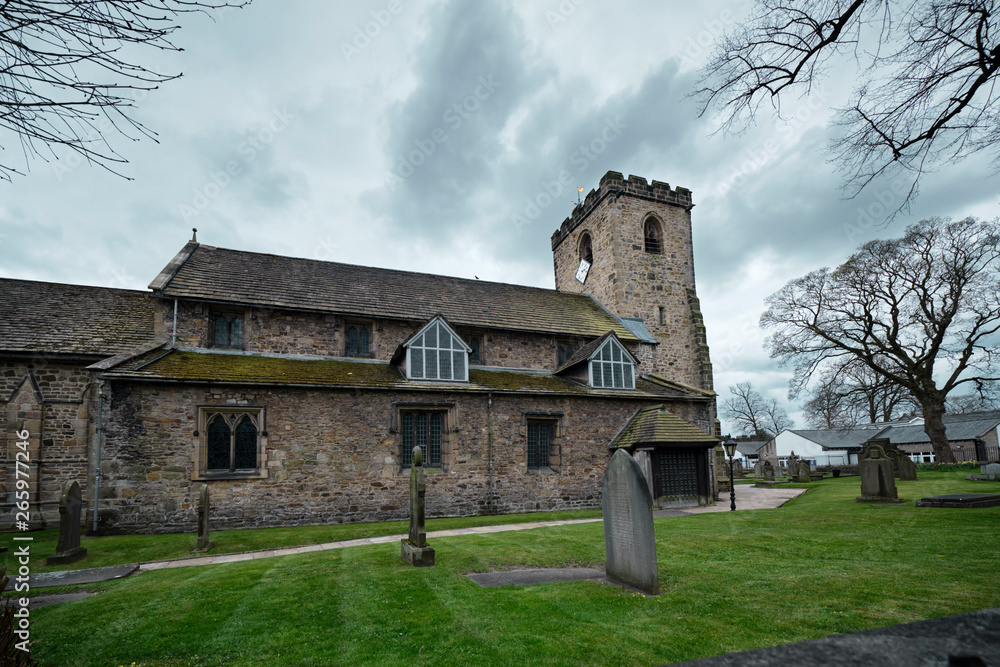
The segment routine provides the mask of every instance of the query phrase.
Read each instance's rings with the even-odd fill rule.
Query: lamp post
[[[731,511],[736,511],[734,478],[733,471],[733,459],[736,449],[737,444],[730,436],[724,441],[723,445],[729,459],[729,471],[731,490],[730,488],[731,504]]]

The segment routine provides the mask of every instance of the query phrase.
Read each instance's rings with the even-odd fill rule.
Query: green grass
[[[914,508],[912,501],[931,494],[992,491],[992,485],[964,481],[964,472],[927,472],[916,482],[900,482],[900,495],[911,503],[881,507],[857,503],[859,478],[828,479],[808,485],[811,491],[776,510],[712,513],[656,520],[659,570],[664,595],[649,599],[595,581],[483,590],[463,576],[469,572],[523,567],[599,565],[605,560],[601,523],[433,540],[439,564],[431,569],[403,566],[396,543],[237,563],[156,571],[89,587],[102,592],[90,599],[33,610],[34,655],[45,665],[298,665],[659,664],[958,613],[1000,605],[1000,583],[995,576],[1000,508],[965,510]]]
[[[126,535],[81,538],[81,546],[89,551],[84,559],[68,565],[45,565],[45,559],[55,553],[58,540],[58,528],[28,533],[31,537],[31,568],[33,572],[61,571],[121,564],[179,559],[192,556],[190,550],[196,545],[197,537],[192,533],[157,535]],[[220,531],[210,531],[210,539],[213,544],[211,555],[298,546],[407,533],[408,521]],[[476,526],[601,517],[600,510],[574,510],[570,511],[432,519],[426,521],[427,531],[446,530]],[[13,532],[0,536],[0,545],[11,547],[8,552],[0,554],[0,564],[12,571],[17,565],[13,547]]]

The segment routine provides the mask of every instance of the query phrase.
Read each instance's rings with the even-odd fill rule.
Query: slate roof
[[[1000,422],[1000,418],[989,418],[953,421],[945,421],[946,438],[950,441],[970,441],[997,427]],[[879,437],[888,438],[892,444],[914,444],[931,443],[924,429],[924,425],[911,425],[909,426],[895,426],[885,430]]]
[[[636,336],[640,341],[652,344],[658,344],[658,340],[652,335],[646,327],[642,318],[633,318],[621,317],[620,320],[624,326]]]
[[[400,390],[421,390],[471,392],[502,392],[613,397],[631,399],[662,399],[675,397],[656,384],[638,379],[635,391],[599,389],[547,373],[487,368],[469,368],[469,383],[428,382],[408,380],[397,366],[384,362],[371,362],[334,359],[315,359],[215,352],[199,352],[184,350],[165,350],[161,348],[131,359],[105,372],[103,376],[140,380],[159,380],[232,384],[250,383],[338,388],[390,388]]]
[[[736,441],[736,448],[738,452],[748,455],[757,453],[763,446],[767,444],[767,441]]]
[[[859,451],[863,448],[863,444],[868,440],[875,437],[884,437],[879,435],[886,429],[856,429],[810,430],[789,430],[789,431],[820,445],[826,450],[840,450],[855,449]]]
[[[588,295],[523,286],[226,249],[189,242],[149,286],[157,296],[345,314],[426,322],[439,313],[455,325],[596,337],[613,330],[622,340],[637,341],[636,336]]]
[[[33,352],[101,356],[115,355],[143,346],[154,338],[154,301],[147,292],[0,278],[0,352],[29,353]]]
[[[644,444],[690,444],[712,446],[718,444],[719,439],[706,433],[693,425],[666,410],[665,406],[659,405],[641,409],[635,414],[612,441],[609,446],[610,449],[626,448]]]

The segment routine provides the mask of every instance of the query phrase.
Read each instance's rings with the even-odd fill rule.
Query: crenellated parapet
[[[604,198],[610,196],[616,197],[623,196],[637,197],[690,210],[692,203],[691,191],[684,187],[671,188],[669,184],[654,180],[649,182],[644,178],[631,175],[626,179],[620,172],[608,171],[600,180],[598,188],[591,190],[586,196],[582,204],[574,208],[573,212],[551,236],[551,246],[554,251],[570,233],[585,220]]]

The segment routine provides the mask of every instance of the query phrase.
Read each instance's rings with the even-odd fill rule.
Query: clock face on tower
[[[576,273],[576,280],[584,284],[588,275],[591,265],[586,259],[581,259],[578,270]]]

